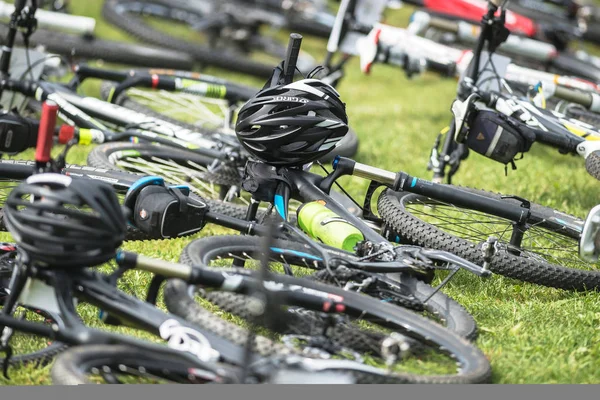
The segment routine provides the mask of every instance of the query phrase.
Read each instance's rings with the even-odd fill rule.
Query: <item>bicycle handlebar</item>
[[[45,28],[67,30],[75,33],[84,34],[91,34],[94,32],[96,23],[95,19],[90,17],[78,16],[38,9],[36,12],[36,18],[40,27]],[[13,5],[0,0],[0,19],[8,20],[15,11],[20,12],[24,7],[25,1],[22,1],[23,4],[18,4],[21,8],[17,8]]]

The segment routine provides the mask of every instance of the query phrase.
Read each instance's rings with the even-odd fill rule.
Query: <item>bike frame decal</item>
[[[290,254],[301,257],[317,261],[322,261],[322,258],[306,253],[294,250],[283,249],[274,247],[271,247],[270,250],[276,253],[283,254],[289,253]]]
[[[168,341],[168,347],[183,352],[188,352],[194,355],[204,362],[216,362],[220,357],[219,352],[213,349],[207,338],[199,332],[189,327],[184,326],[174,319],[168,319],[161,324],[159,328],[160,337]]]
[[[225,99],[227,92],[227,88],[223,85],[211,84],[203,82],[192,80],[187,79],[175,78],[176,89],[187,93],[219,99]]]

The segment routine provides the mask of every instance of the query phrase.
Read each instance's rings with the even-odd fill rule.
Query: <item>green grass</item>
[[[481,332],[478,344],[488,357],[493,367],[493,381],[497,383],[600,383],[600,295],[596,293],[571,293],[520,282],[498,276],[483,281],[461,272],[446,288],[446,292],[466,307],[475,316]],[[451,100],[455,97],[456,81],[428,74],[410,81],[396,68],[376,65],[370,77],[360,74],[357,60],[352,60],[346,70],[347,74],[339,89],[342,97],[347,104],[350,121],[362,140],[356,160],[394,171],[402,170],[425,178],[431,177],[426,167],[431,146],[438,132],[449,121]],[[522,196],[539,203],[582,217],[599,201],[599,183],[587,175],[581,158],[562,155],[552,149],[536,145],[523,159],[517,162],[518,169],[505,176],[503,166],[473,153],[454,180],[458,184]],[[169,260],[176,260],[182,249],[192,238],[166,241],[149,241],[124,244],[126,249]],[[110,26],[100,18],[101,0],[71,2],[75,12],[98,18],[97,32],[99,36],[119,40],[130,40],[125,34]],[[4,384],[50,384],[48,367],[31,367],[11,370],[12,381],[0,380]],[[124,288],[134,288],[139,295],[149,276],[132,272],[125,279]],[[325,41],[307,38],[303,48],[319,58],[323,55]],[[259,85],[259,81],[210,68],[210,73]],[[352,193],[361,194],[368,183],[355,179],[345,179]],[[83,148],[71,151],[68,162],[83,163],[89,149]],[[405,24],[409,13],[406,9],[389,15],[388,23]],[[92,309],[82,309],[83,318],[90,324],[100,325]],[[199,236],[226,233],[223,229],[209,225]],[[91,95],[97,91],[97,84],[89,84],[86,89]]]

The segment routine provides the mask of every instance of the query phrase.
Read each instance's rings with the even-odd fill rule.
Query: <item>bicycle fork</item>
[[[453,136],[454,130],[454,120],[452,120],[448,126],[442,129],[436,138],[430,154],[427,169],[433,172],[432,182],[437,183],[443,183],[446,176],[448,185],[452,183],[452,178],[458,170],[462,161],[468,157],[468,148],[461,144],[456,143]],[[445,169],[448,169],[447,175]]]

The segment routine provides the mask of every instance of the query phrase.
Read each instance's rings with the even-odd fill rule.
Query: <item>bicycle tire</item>
[[[387,225],[404,240],[426,247],[448,251],[482,266],[483,260],[480,241],[472,241],[445,231],[415,215],[406,208],[406,204],[415,203],[447,205],[442,199],[433,199],[413,194],[388,190],[383,192],[378,201],[378,211]],[[554,264],[545,260],[522,253],[516,254],[511,253],[509,248],[500,248],[493,259],[489,268],[495,273],[524,281],[562,289],[579,291],[600,289],[600,271],[576,269]],[[531,202],[531,214],[527,221],[528,229],[540,229],[560,235],[559,239],[564,240],[567,246],[572,247],[573,259],[578,259],[576,252],[583,223],[581,219]],[[461,188],[477,196],[500,199],[502,195],[469,188]],[[505,199],[505,201],[520,204],[517,200]],[[482,212],[474,218],[481,218]],[[453,208],[462,209],[450,204]]]
[[[192,378],[189,365],[179,357],[176,351],[158,356],[130,345],[84,345],[72,347],[57,358],[51,370],[52,383],[56,385],[83,385],[95,383],[87,377],[89,372],[96,370],[111,374],[115,372],[119,374],[125,373],[130,365],[134,366],[135,371],[134,375],[143,375],[151,371],[153,377],[166,376],[173,372],[177,371],[178,378],[175,383],[204,383]],[[220,371],[225,371],[223,367],[219,367]],[[170,382],[174,377],[169,377]]]
[[[576,76],[588,80],[595,82],[600,82],[600,69],[592,65],[588,62],[577,59],[575,56],[563,52],[552,58],[549,64],[550,70],[560,74]]]
[[[346,312],[353,312],[361,316],[368,316],[368,321],[374,321],[417,341],[426,344],[451,356],[460,367],[456,374],[426,376],[406,373],[387,372],[383,375],[381,370],[361,370],[342,368],[341,372],[350,372],[358,383],[483,383],[489,381],[491,374],[491,368],[483,353],[471,343],[443,327],[406,309],[381,302],[365,295],[347,291],[328,285],[321,284],[311,281],[283,275],[275,275],[268,278],[275,283],[318,291],[342,298]],[[166,304],[169,311],[203,327],[239,345],[244,343],[247,338],[247,330],[221,319],[218,325],[207,321],[207,317],[214,316],[198,305],[193,297],[192,289],[182,280],[175,279],[168,281],[164,291]],[[260,336],[271,351],[280,351],[287,348],[282,345],[278,345],[265,337]],[[262,356],[281,355],[277,353],[266,354],[255,345],[255,352]],[[242,273],[247,276],[248,271],[226,270],[227,273]],[[339,371],[340,367],[329,368]]]
[[[217,66],[228,70],[268,78],[271,74],[274,67],[254,61],[226,52],[218,51],[168,35],[144,23],[138,18],[131,18],[117,11],[119,4],[122,0],[106,0],[103,7],[102,11],[104,18],[112,24],[120,28],[139,40],[168,49],[174,49],[185,53],[189,55],[197,62],[201,64]],[[168,8],[170,2],[160,3],[158,4],[165,4]]]
[[[586,169],[590,175],[599,180],[600,180],[600,152],[598,151],[593,151],[586,159]]]
[[[308,34],[314,36],[324,38],[328,38],[331,32],[332,27],[319,23],[302,19],[292,19],[288,21],[287,28],[292,31],[297,32]]]
[[[27,353],[13,355],[9,360],[9,366],[22,366],[31,364],[35,364],[39,366],[47,365],[55,356],[65,351],[69,347],[67,344],[57,341],[49,341],[47,347]],[[29,310],[42,316],[50,322],[55,323],[58,318],[47,311],[30,309]],[[3,358],[0,361],[0,368],[3,368],[7,359]]]
[[[474,318],[458,303],[440,291],[434,294],[434,288],[411,276],[404,274],[401,278],[402,287],[407,288],[414,297],[420,302],[430,299],[424,304],[425,310],[439,317],[447,328],[462,337],[473,340],[477,337],[477,327]],[[219,254],[225,251],[235,254],[259,254],[262,250],[262,238],[256,237],[235,235],[237,236],[217,236],[193,241],[184,248],[180,256],[180,263],[191,265],[208,265],[211,259],[215,257],[215,253]],[[306,247],[298,243],[287,241],[279,240],[275,243],[277,247],[302,253],[311,252]],[[227,310],[235,314],[248,314],[247,303],[243,301],[238,304],[236,310]],[[226,293],[216,293],[216,295],[229,295]]]
[[[113,63],[144,67],[186,69],[191,69],[194,64],[193,59],[185,53],[172,50],[168,48],[162,49],[145,45],[130,43],[110,41],[67,34],[42,29],[38,29],[30,38],[30,45],[45,47],[48,52],[60,54],[68,58],[98,59]],[[0,44],[5,44],[8,27],[0,25]],[[24,46],[21,35],[17,35],[16,44]]]

